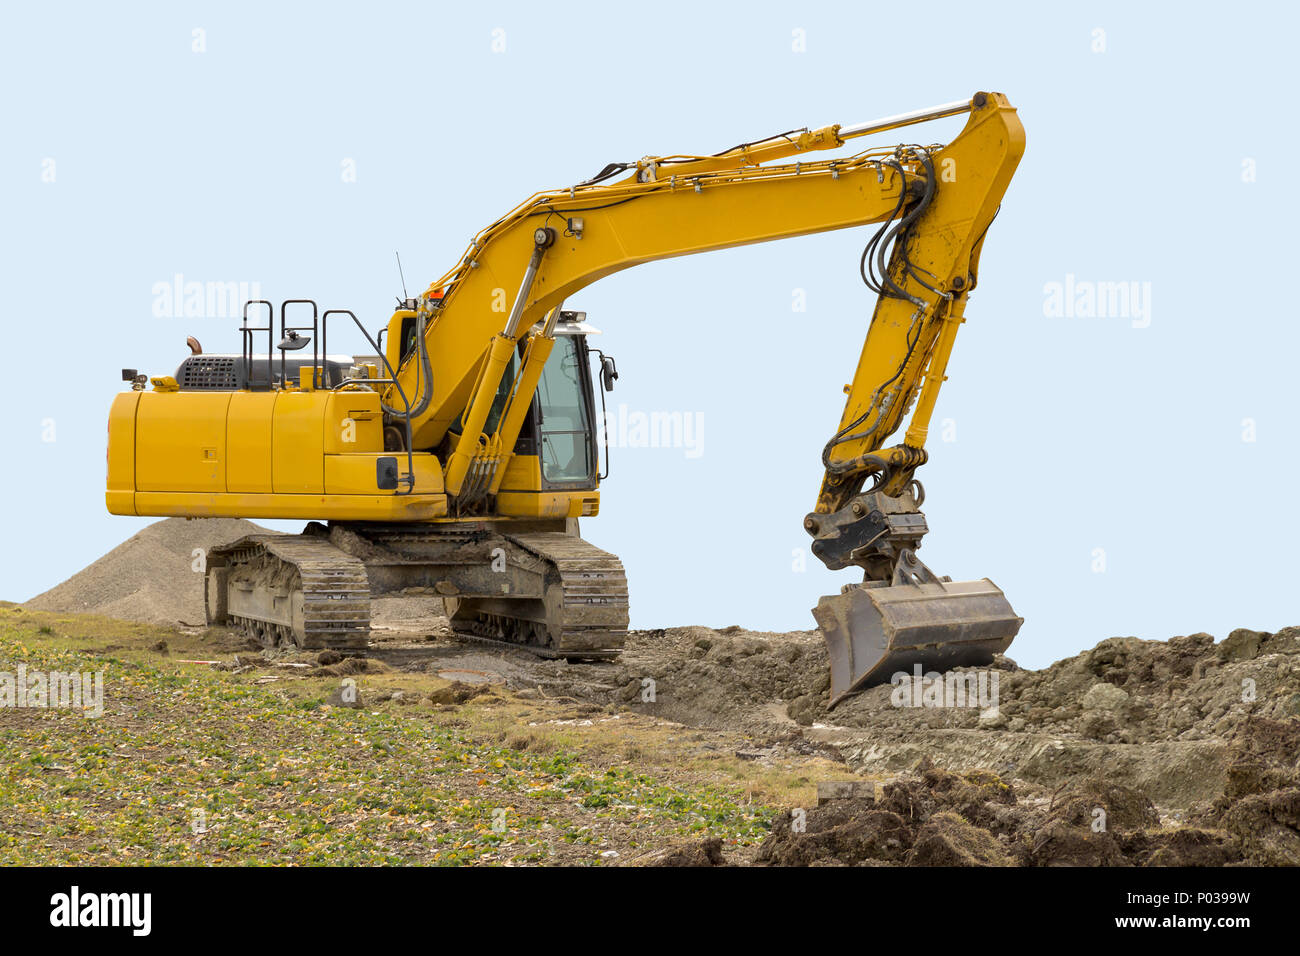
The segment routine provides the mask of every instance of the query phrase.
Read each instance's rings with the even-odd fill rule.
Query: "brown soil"
[[[1158,809],[1143,791],[1102,778],[1087,777],[1065,784],[1049,795],[1037,788],[1012,785],[992,772],[951,773],[923,760],[916,770],[883,785],[877,799],[836,800],[802,813],[793,810],[781,818],[759,851],[755,862],[777,865],[882,865],[952,866],[1133,865],[1158,866],[1300,865],[1300,776],[1296,764],[1300,720],[1278,721],[1252,717],[1243,722],[1229,742],[1232,786],[1217,802],[1196,811],[1183,823],[1163,826]]]
[[[632,634],[620,662],[612,665],[567,665],[555,663],[534,667],[540,684],[584,696],[604,696],[641,711],[701,727],[742,727],[757,735],[782,736],[795,732],[808,741],[837,748],[851,768],[863,774],[898,774],[927,756],[948,769],[981,768],[1049,787],[1100,774],[1144,789],[1160,806],[1180,810],[1215,799],[1224,789],[1231,757],[1229,740],[1248,717],[1285,721],[1300,715],[1300,627],[1271,634],[1238,629],[1218,645],[1205,633],[1159,642],[1116,637],[1040,671],[1023,671],[1007,658],[996,661],[997,708],[973,706],[899,706],[895,687],[878,686],[830,710],[827,705],[828,668],[825,650],[814,631],[780,635],[684,628]],[[642,700],[647,678],[653,681],[654,702]]]
[[[816,631],[777,634],[689,627],[631,633],[619,661],[572,664],[453,641],[436,599],[375,601],[374,657],[398,669],[487,673],[520,697],[565,698],[710,732],[746,735],[743,759],[761,762],[789,753],[828,755],[844,767],[843,777],[877,782],[877,799],[835,800],[785,816],[757,858],[775,864],[1035,865],[1081,863],[1128,865],[1300,864],[1300,626],[1269,633],[1239,629],[1220,642],[1202,633],[1157,642],[1117,637],[1037,672],[1000,658],[984,676],[997,678],[996,706],[901,706],[895,687],[876,687],[829,709],[827,653]],[[149,622],[203,621],[201,576],[190,570],[192,548],[224,542],[259,529],[247,522],[172,520],[151,526],[72,579],[28,603],[35,608],[96,613]],[[638,863],[720,863],[715,847],[669,847]]]

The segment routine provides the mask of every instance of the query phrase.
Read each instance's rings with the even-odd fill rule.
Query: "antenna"
[[[400,252],[395,252],[395,253],[403,290],[403,298],[404,300],[409,298],[406,288],[400,258]]]

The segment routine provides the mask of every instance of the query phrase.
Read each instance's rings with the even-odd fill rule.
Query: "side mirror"
[[[604,390],[608,392],[613,390],[615,381],[620,377],[614,360],[611,356],[605,355],[601,355],[601,379]]]

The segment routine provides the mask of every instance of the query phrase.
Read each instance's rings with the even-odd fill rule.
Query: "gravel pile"
[[[273,533],[248,520],[215,518],[190,519],[168,518],[150,525],[66,581],[31,599],[24,606],[35,610],[96,614],[143,623],[175,626],[179,624],[203,625],[204,621],[204,575],[195,570],[195,549],[206,550],[250,534]]]

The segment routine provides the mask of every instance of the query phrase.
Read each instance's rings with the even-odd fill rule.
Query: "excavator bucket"
[[[1010,645],[1023,621],[1013,610],[1002,591],[988,579],[965,582],[905,583],[892,586],[874,582],[847,586],[840,595],[824,596],[812,612],[827,642],[831,668],[831,708],[852,693],[872,685],[889,682],[896,672],[911,674],[918,663],[926,671],[942,672],[956,667],[987,665]]]

